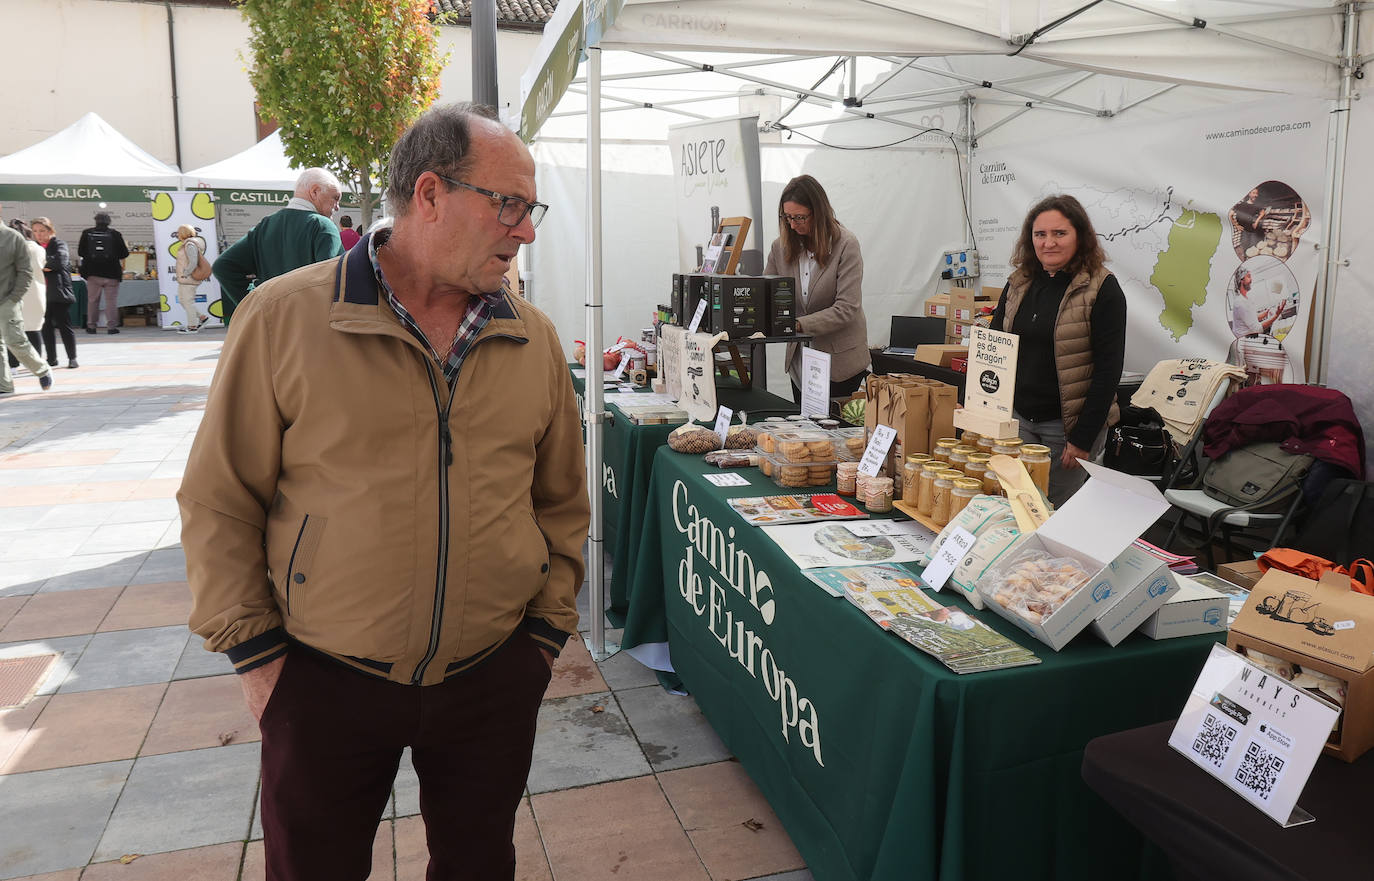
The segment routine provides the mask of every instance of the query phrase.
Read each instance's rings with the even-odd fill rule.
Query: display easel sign
[[[716,233],[711,240],[713,245],[719,239],[721,243],[721,248],[716,259],[712,261],[710,256],[711,252],[709,247],[702,271],[725,275],[735,274],[752,221],[748,216],[721,218]],[[706,268],[705,263],[712,263],[712,268]]]
[[[802,358],[801,373],[801,412],[803,416],[825,418],[830,415],[831,361],[831,354],[805,346],[801,351]]]
[[[718,342],[727,337],[724,333],[713,335],[699,333],[685,335],[683,358],[680,367],[682,387],[682,396],[679,403],[693,421],[704,421],[713,419],[717,411],[714,358],[713,349]]]
[[[1017,436],[1019,422],[1013,417],[1013,407],[1019,339],[1015,334],[1005,333],[974,325],[971,333],[964,407],[954,412],[954,426],[994,439]]]
[[[1221,645],[1215,644],[1169,739],[1169,745],[1284,827],[1310,822],[1315,818],[1295,805],[1339,715],[1339,710],[1327,701],[1255,665]]]

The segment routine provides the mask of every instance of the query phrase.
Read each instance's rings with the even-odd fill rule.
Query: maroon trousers
[[[292,649],[262,717],[262,813],[268,881],[362,881],[370,873],[372,844],[405,747],[409,745],[420,786],[420,803],[430,855],[426,881],[508,881],[514,874],[513,822],[530,768],[538,708],[551,674],[543,655],[528,636],[518,632],[481,664],[432,687],[409,686],[377,679],[305,649]]]

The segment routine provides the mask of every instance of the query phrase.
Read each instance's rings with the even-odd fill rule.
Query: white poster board
[[[659,375],[664,381],[666,394],[674,402],[682,398],[682,363],[685,351],[686,329],[677,326],[663,325],[660,329],[660,341],[657,355]]]
[[[831,359],[830,354],[810,347],[803,347],[801,351],[802,358],[801,379],[801,414],[808,417],[830,417]]]
[[[707,255],[705,251],[717,233],[722,217],[748,217],[752,220],[736,271],[740,275],[761,275],[764,267],[764,252],[756,231],[762,229],[762,193],[757,115],[680,124],[670,127],[668,137],[672,160],[679,258],[679,265],[687,271],[702,264]],[[718,258],[724,249],[724,241],[714,254]],[[713,262],[713,271],[721,271]]]
[[[176,258],[183,242],[177,237],[177,229],[184,224],[196,229],[195,240],[201,247],[207,261],[213,264],[220,251],[217,230],[218,205],[208,192],[164,191],[154,193],[151,203],[160,305],[159,310],[159,325],[165,329],[186,326],[187,315],[178,297],[178,283],[176,277]],[[196,306],[208,319],[203,326],[222,326],[223,310],[218,282],[213,275],[197,285]]]

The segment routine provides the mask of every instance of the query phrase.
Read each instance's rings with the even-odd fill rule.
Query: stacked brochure
[[[962,674],[1036,664],[1041,660],[1030,651],[1006,638],[958,607],[943,607],[933,611],[897,614],[887,625],[888,630],[939,661],[954,672]]]
[[[805,523],[781,525],[762,524],[762,531],[783,550],[801,570],[819,568],[868,564],[914,562],[923,559],[935,538],[934,532],[914,521],[873,520],[835,523]]]
[[[942,607],[919,589],[920,581],[917,576],[903,567],[890,564],[880,564],[869,566],[835,567],[803,571],[805,576],[833,595],[845,597],[881,626],[900,612],[917,612],[933,610]]]
[[[824,520],[841,520],[867,518],[867,514],[849,503],[836,494],[786,495],[729,499],[728,503],[746,522],[755,525],[810,522]]]

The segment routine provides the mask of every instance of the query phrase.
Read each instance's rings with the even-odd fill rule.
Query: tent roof
[[[0,183],[23,184],[78,184],[180,186],[181,175],[176,167],[162,162],[139,147],[96,114],[89,112],[63,130],[42,141],[0,159]]]
[[[297,178],[303,169],[295,168],[286,156],[278,130],[241,152],[219,161],[187,172],[183,176],[184,187],[190,188],[256,189],[293,191]]]

